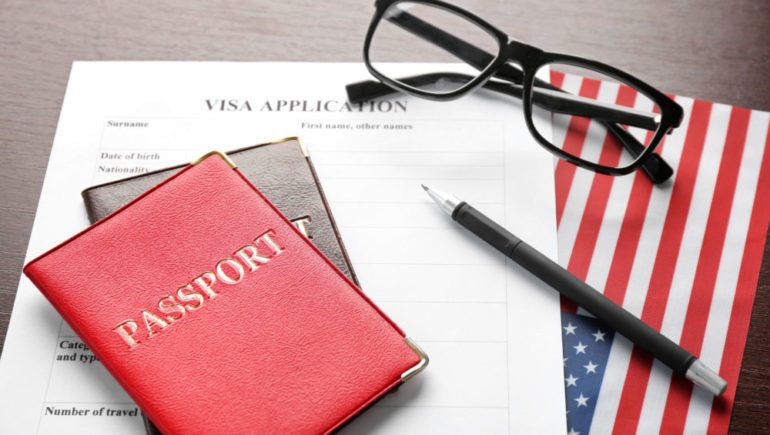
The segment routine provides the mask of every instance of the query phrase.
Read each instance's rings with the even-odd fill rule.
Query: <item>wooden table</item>
[[[4,341],[9,318],[72,60],[129,60],[360,61],[363,36],[373,10],[373,1],[348,0],[329,2],[313,0],[230,2],[208,2],[199,0],[98,2],[0,0],[0,148],[3,157],[0,181],[0,342]],[[591,0],[572,4],[542,0],[497,1],[487,0],[456,1],[518,38],[543,48],[597,59],[632,72],[668,92],[770,111],[770,23],[770,2],[747,0],[725,2],[667,1],[624,2]],[[770,261],[770,249],[766,249],[731,426],[735,433],[770,433]]]

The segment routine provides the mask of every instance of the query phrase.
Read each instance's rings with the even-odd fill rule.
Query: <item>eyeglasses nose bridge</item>
[[[513,39],[509,39],[506,47],[507,57],[509,61],[514,61],[523,66],[527,64],[532,60],[540,56],[544,52],[540,49]]]

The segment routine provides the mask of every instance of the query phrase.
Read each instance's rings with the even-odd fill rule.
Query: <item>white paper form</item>
[[[556,243],[552,159],[528,134],[518,102],[474,94],[453,102],[439,103],[403,96],[366,104],[346,105],[344,84],[370,78],[360,64],[136,62],[77,62],[73,66],[27,254],[28,261],[88,225],[80,193],[89,186],[191,160],[212,149],[227,150],[296,135],[308,147],[364,291],[431,355],[431,363],[425,371],[346,426],[345,433],[565,433],[559,306],[557,295],[455,224],[432,203],[419,186],[422,182],[464,198],[555,259]],[[28,280],[22,276],[0,365],[0,433],[144,433],[136,406]],[[413,65],[402,64],[405,75]]]

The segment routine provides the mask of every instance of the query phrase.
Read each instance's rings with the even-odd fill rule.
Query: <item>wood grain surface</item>
[[[3,158],[0,173],[0,344],[4,341],[18,281],[72,60],[360,61],[363,37],[373,10],[373,0],[317,1],[302,0],[204,1],[195,0],[147,1],[108,1],[0,0],[0,148]],[[460,0],[455,3],[470,9],[515,37],[545,49],[593,58],[629,71],[665,91],[770,111],[770,2],[753,0],[727,1],[662,1],[626,2],[593,0],[578,2],[539,0]],[[766,249],[731,426],[733,433],[770,433],[770,261],[770,249]]]

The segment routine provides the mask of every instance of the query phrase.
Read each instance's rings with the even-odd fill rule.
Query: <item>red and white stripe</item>
[[[679,377],[619,336],[614,340],[592,423],[591,433],[726,433],[747,332],[770,213],[770,153],[768,149],[770,114],[680,97],[674,98],[686,111],[682,125],[657,150],[675,171],[672,181],[655,187],[640,170],[626,177],[610,177],[583,170],[561,161],[555,166],[558,235],[560,262],[575,274],[692,352],[727,379],[730,388],[723,398],[717,401]],[[611,83],[552,72],[552,81],[572,92],[649,111],[650,101]],[[588,140],[603,144],[601,159],[618,159],[610,150],[618,147],[597,126],[579,119],[560,119],[555,125],[554,138],[575,153],[597,152],[598,147],[583,147]],[[631,131],[643,141],[645,132]],[[569,304],[562,304],[567,311],[576,309]],[[569,128],[559,133],[559,123]]]

